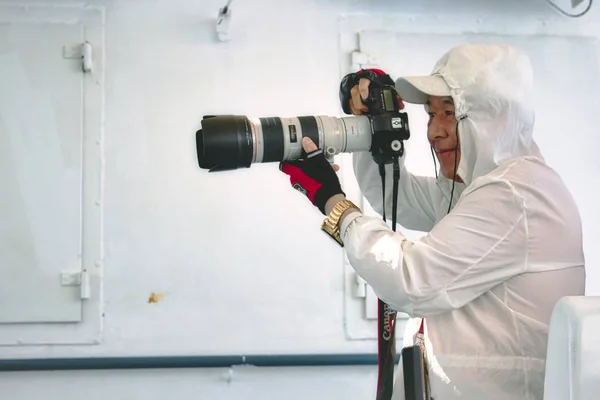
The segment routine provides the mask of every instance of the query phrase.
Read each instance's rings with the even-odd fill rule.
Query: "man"
[[[409,242],[399,233],[393,232],[382,219],[363,215],[357,207],[346,201],[335,173],[309,139],[302,141],[308,157],[301,162],[283,163],[281,167],[330,220],[334,219],[351,265],[381,299],[397,310],[425,320],[426,346],[430,367],[429,377],[433,399],[543,399],[545,361],[549,319],[555,303],[563,296],[584,294],[585,276],[581,221],[575,202],[558,174],[545,163],[533,138],[532,69],[528,58],[522,51],[506,45],[462,45],[453,48],[441,57],[430,76],[399,78],[394,84],[403,102],[423,104],[429,115],[427,136],[440,165],[439,178],[412,176],[402,164],[397,219],[405,228],[429,232],[417,242]],[[370,82],[390,79],[381,70],[347,76],[342,87],[342,106],[347,113],[360,114],[368,111],[364,103]],[[368,152],[353,154],[354,170],[361,190],[376,211],[382,214],[381,181],[378,167]],[[385,204],[388,216],[392,211],[392,169],[388,165]],[[404,399],[402,371],[399,367],[393,399]]]

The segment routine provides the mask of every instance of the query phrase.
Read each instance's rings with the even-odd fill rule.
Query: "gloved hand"
[[[361,115],[368,114],[369,110],[364,101],[369,97],[369,87],[372,81],[379,85],[385,85],[394,86],[395,82],[387,73],[379,69],[372,68],[370,69],[362,69],[355,73],[349,73],[343,78],[340,84],[339,95],[342,108],[346,114]],[[403,109],[404,105],[401,98],[397,97],[398,108]]]
[[[305,194],[312,203],[326,216],[325,205],[330,198],[340,194],[345,195],[341,188],[340,182],[335,170],[325,158],[323,151],[319,149],[309,138],[304,138],[302,142],[304,149],[307,154],[306,158],[301,160],[289,162],[280,162],[280,170],[289,176],[292,187]]]

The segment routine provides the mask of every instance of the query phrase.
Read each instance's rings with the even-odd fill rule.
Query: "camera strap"
[[[396,352],[395,326],[396,318],[396,311],[391,308],[388,304],[378,298],[378,365],[377,400],[391,400],[394,387],[394,376]],[[393,189],[392,212],[392,230],[396,232],[396,226],[398,194],[400,174],[398,157],[396,155],[393,159]],[[386,221],[385,204],[385,162],[379,162],[379,169],[382,180],[382,200],[383,220]]]
[[[378,372],[377,395],[376,400],[391,400],[394,388],[394,374],[396,351],[395,327],[397,312],[379,298],[378,303]],[[415,345],[403,350],[403,356],[408,359],[404,361],[403,365],[405,369],[405,391],[406,400],[429,400],[430,396],[428,362],[425,349],[424,326],[424,318],[420,321],[420,326],[415,338]],[[393,159],[392,222],[392,230],[396,233],[396,223],[400,174],[398,157],[396,155]],[[385,162],[379,162],[379,169],[382,180],[382,200],[383,220],[386,221],[385,204]]]

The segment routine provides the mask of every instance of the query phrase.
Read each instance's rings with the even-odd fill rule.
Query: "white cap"
[[[450,96],[451,94],[450,88],[442,76],[438,75],[432,75],[428,76],[411,76],[398,78],[395,82],[395,87],[402,100],[408,103],[421,104],[427,104],[428,100],[428,96]]]

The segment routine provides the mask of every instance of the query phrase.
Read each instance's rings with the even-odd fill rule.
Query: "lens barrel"
[[[197,157],[200,168],[215,171],[230,170],[249,167],[254,163],[265,163],[299,159],[305,155],[302,145],[302,138],[308,137],[320,148],[324,150],[329,158],[342,152],[367,151],[371,145],[372,135],[370,119],[364,116],[338,118],[325,116],[269,117],[252,118],[242,115],[219,115],[217,116],[204,116],[202,123],[202,128],[196,132]]]
[[[196,141],[198,161],[200,168],[215,171],[220,171],[248,167],[253,163],[277,162],[289,159],[297,159],[303,153],[301,141],[302,137],[310,137],[318,147],[322,140],[319,126],[319,122],[315,116],[303,116],[286,118],[278,117],[270,117],[250,118],[238,115],[221,115],[217,116],[204,116],[202,123],[202,128],[196,132]]]

